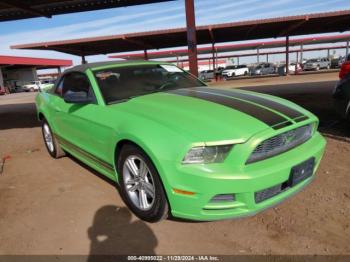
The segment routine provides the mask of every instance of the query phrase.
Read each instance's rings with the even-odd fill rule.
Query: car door
[[[320,60],[320,66],[321,70],[323,68],[325,68],[325,62],[323,58]]]
[[[244,75],[244,70],[243,66],[238,66],[237,72],[238,71],[236,75],[239,76]]]
[[[263,75],[269,74],[268,73],[268,68],[266,64],[264,64],[263,63],[262,68],[261,70]]]
[[[113,129],[104,121],[103,116],[107,107],[97,104],[94,91],[86,74],[79,72],[72,72],[65,75],[57,87],[56,94],[58,94],[58,98],[54,101],[54,123],[57,134],[61,140],[65,141],[67,145],[85,156],[91,157],[108,163],[112,163],[112,156],[113,146],[111,142],[113,135]],[[67,103],[64,99],[65,94],[70,92],[86,92],[87,96],[93,101],[87,104]]]

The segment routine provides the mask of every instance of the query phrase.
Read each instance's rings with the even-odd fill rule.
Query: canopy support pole
[[[82,55],[81,57],[82,61],[81,62],[82,64],[86,64],[87,62],[85,56],[86,55]]]
[[[289,36],[286,36],[286,75],[289,75]]]
[[[303,48],[303,44],[301,44],[300,51],[300,63],[302,66],[303,62],[303,52],[304,52]]]
[[[195,15],[194,0],[185,0],[186,15],[187,29],[188,54],[189,60],[189,68],[192,75],[198,76],[198,68],[197,49],[196,28],[195,19]]]

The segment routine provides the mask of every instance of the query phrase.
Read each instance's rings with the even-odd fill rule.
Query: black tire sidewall
[[[167,217],[168,213],[168,203],[163,185],[160,179],[158,172],[150,159],[144,151],[140,148],[134,145],[124,145],[117,161],[117,167],[119,179],[119,186],[122,198],[131,211],[139,218],[148,222],[157,222]],[[149,169],[152,174],[153,179],[155,188],[155,201],[151,209],[146,211],[141,210],[133,204],[129,197],[128,193],[125,188],[123,176],[123,166],[125,161],[130,155],[134,155],[142,159],[147,165]]]

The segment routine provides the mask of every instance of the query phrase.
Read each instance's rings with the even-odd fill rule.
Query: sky
[[[80,61],[79,57],[51,51],[23,50],[11,50],[8,46],[19,44],[90,37],[100,36],[174,28],[185,26],[185,17],[184,0],[178,0],[169,2],[103,10],[55,16],[51,19],[43,18],[37,18],[0,23],[0,55],[9,55],[72,59],[76,65]],[[201,25],[267,18],[312,13],[350,9],[350,0],[344,0],[232,0],[195,0],[196,24]],[[87,58],[89,62],[107,60],[106,56],[101,55]]]

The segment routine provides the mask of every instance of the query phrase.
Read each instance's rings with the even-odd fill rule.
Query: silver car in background
[[[303,71],[308,71],[313,70],[318,71],[321,69],[330,69],[331,65],[331,63],[329,59],[327,58],[319,58],[317,59],[311,59],[306,62],[303,69],[305,70]]]
[[[203,70],[205,71],[201,71],[199,74],[199,78],[203,81],[208,81],[215,78],[214,70]]]
[[[264,75],[275,74],[277,72],[276,67],[274,64],[270,63],[260,63],[254,68],[252,70],[251,74],[254,75]]]

